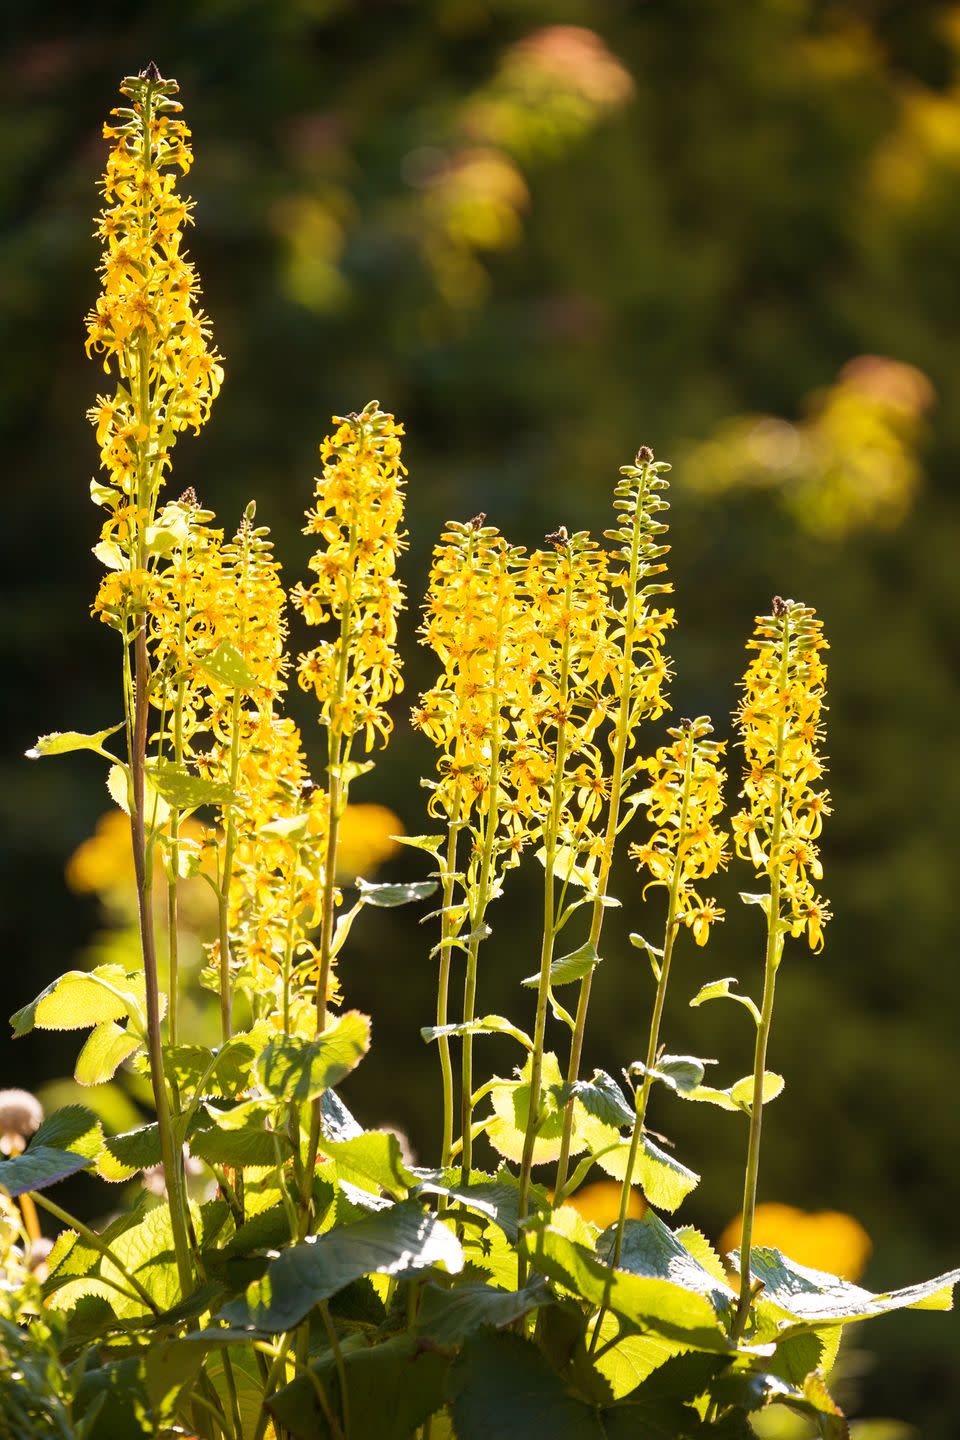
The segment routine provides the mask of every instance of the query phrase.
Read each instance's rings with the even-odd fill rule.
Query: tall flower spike
[[[334,420],[338,429],[322,443],[323,472],[316,483],[316,507],[307,513],[306,534],[318,535],[323,543],[308,562],[317,579],[308,587],[297,585],[290,598],[310,625],[332,624],[335,633],[299,658],[299,680],[303,689],[314,692],[320,705],[320,721],[349,744],[362,731],[369,751],[378,733],[385,744],[393,725],[384,706],[402,686],[397,648],[397,615],[403,604],[403,589],[395,574],[398,555],[405,547],[402,529],[404,467],[400,459],[403,427],[371,401],[361,413]]]
[[[828,645],[812,608],[776,596],[769,615],[759,616],[747,649],[755,652],[747,667],[737,716],[745,750],[744,809],[732,820],[736,848],[770,884],[768,892],[743,898],[764,908],[767,925],[763,999],[758,1016],[740,1251],[740,1293],[732,1331],[735,1341],[745,1332],[755,1288],[751,1265],[752,1234],[757,1192],[767,1049],[771,1030],[777,977],[786,935],[800,936],[805,930],[812,950],[823,948],[823,925],[830,916],[812,883],[823,875],[815,839],[828,796],[814,787],[824,771],[819,747],[826,671],[820,654]]]
[[[100,396],[90,412],[109,485],[92,485],[93,500],[112,511],[97,553],[113,571],[128,574],[127,590],[136,601],[139,586],[132,572],[146,562],[146,528],[153,520],[159,488],[170,465],[170,452],[180,431],[205,423],[224,376],[219,356],[210,343],[210,324],[195,304],[200,290],[196,272],[181,247],[192,206],[176,192],[176,172],[186,173],[192,162],[188,129],[178,116],[177,84],[152,72],[125,79],[120,90],[130,103],[113,111],[117,123],[105,125],[104,134],[112,143],[103,184],[105,204],[96,230],[104,246],[101,264],[102,292],[87,320],[87,352],[103,355],[104,372],[116,374],[117,386],[113,396]]]
[[[723,912],[712,899],[703,897],[695,887],[727,863],[726,836],[714,823],[723,808],[722,789],[725,774],[719,763],[725,744],[711,740],[712,726],[705,716],[668,730],[672,743],[660,748],[646,764],[650,784],[639,796],[655,829],[648,842],[630,845],[629,855],[652,876],[647,886],[676,887],[676,919],[690,928],[698,945],[706,945],[711,924],[723,918]]]
[[[820,655],[827,647],[822,625],[811,608],[775,597],[770,615],[758,617],[748,648],[756,651],[743,680],[744,695],[737,711],[746,760],[742,795],[746,803],[732,821],[737,853],[750,859],[758,875],[770,877],[774,919],[795,937],[806,932],[810,947],[817,952],[823,945],[823,926],[830,917],[823,899],[817,894],[813,882],[823,878],[817,842],[824,814],[829,812],[829,794],[816,786],[825,769],[820,748],[826,669]]]

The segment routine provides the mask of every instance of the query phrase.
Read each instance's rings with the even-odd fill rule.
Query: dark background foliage
[[[771,1060],[790,1083],[767,1120],[761,1194],[858,1216],[877,1245],[866,1283],[890,1288],[958,1263],[957,1093],[960,1088],[956,758],[960,406],[957,235],[960,224],[960,7],[937,0],[652,0],[206,1],[37,3],[3,13],[0,272],[6,600],[0,620],[6,695],[0,794],[8,1012],[70,964],[97,924],[96,904],[63,888],[62,864],[106,806],[93,757],[29,766],[18,757],[39,731],[111,724],[117,707],[115,637],[88,619],[98,522],[85,493],[97,459],[84,411],[98,389],[98,369],[83,358],[81,317],[96,295],[91,221],[104,148],[98,134],[120,77],[153,59],[180,83],[198,158],[185,186],[198,202],[192,245],[228,374],[210,426],[177,448],[174,493],[190,483],[230,528],[251,495],[274,532],[290,583],[302,575],[309,546],[298,530],[329,417],[376,397],[408,427],[410,549],[403,566],[411,600],[403,631],[409,699],[431,675],[414,635],[430,548],[443,520],[484,511],[517,541],[533,545],[557,524],[604,529],[615,471],[643,442],[674,462],[671,568],[677,591],[675,714],[711,713],[726,734],[751,619],[777,591],[817,605],[831,641],[829,744],[835,811],[824,833],[825,889],[836,913],[822,957],[792,946],[784,967]],[[753,430],[730,417],[770,414],[794,425],[851,359],[871,353],[919,368],[935,390],[903,422],[904,463],[922,466],[921,484],[894,515],[870,515],[874,463],[854,409],[836,455],[815,447],[805,475],[828,512],[851,470],[866,515],[820,524],[791,473],[750,484]],[[400,1123],[429,1158],[436,1059],[416,1037],[429,1018],[434,974],[416,918],[381,912],[366,918],[342,981],[348,1000],[374,1014],[376,1049],[351,1083],[350,1101],[366,1121]],[[880,1360],[861,1382],[861,1413],[906,1417],[930,1440],[954,1436],[960,1401],[956,1319],[917,1314],[885,1321],[869,1340]],[[716,888],[729,917],[706,952],[685,946],[666,1023],[670,1049],[720,1056],[726,1082],[749,1068],[748,1035],[737,1007],[686,1008],[686,998],[719,973],[760,985],[759,914],[737,904],[750,872],[738,865]],[[626,931],[658,925],[623,866],[593,1003],[588,1059],[615,1071],[643,1046],[653,984]],[[745,1138],[734,1118],[661,1103],[655,1118],[705,1180],[684,1213],[714,1236],[737,1209]],[[533,1001],[516,983],[534,968],[535,878],[525,865],[498,906],[481,978],[481,1007],[525,1016]],[[407,727],[402,702],[394,742],[355,796],[392,805],[411,832],[428,828],[416,777],[433,763],[428,746]],[[35,1084],[72,1067],[74,1036],[0,1043],[0,1083]],[[319,759],[319,735],[302,695],[290,700]],[[103,1206],[85,1179],[74,1203]],[[392,871],[420,874],[413,855]]]

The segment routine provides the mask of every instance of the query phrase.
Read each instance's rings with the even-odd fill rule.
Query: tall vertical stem
[[[620,672],[620,699],[617,716],[607,824],[598,873],[597,890],[593,905],[589,942],[594,948],[598,947],[605,915],[605,901],[616,840],[619,830],[625,763],[630,730],[631,708],[631,686],[638,604],[637,587],[640,572],[642,525],[649,473],[648,468],[644,473],[643,485],[636,498],[629,565],[626,609],[624,614],[623,659]],[[581,981],[566,1080],[572,1084],[578,1080],[593,976],[591,969]],[[567,1178],[573,1122],[573,1102],[569,1101],[565,1111],[555,1189],[561,1190]]]

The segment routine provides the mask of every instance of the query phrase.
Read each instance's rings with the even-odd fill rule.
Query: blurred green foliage
[[[192,484],[228,527],[253,495],[294,581],[308,553],[298,530],[328,417],[376,397],[409,428],[408,697],[429,679],[414,633],[429,551],[442,520],[483,510],[515,540],[532,545],[558,524],[604,529],[615,470],[644,442],[675,462],[671,569],[678,593],[676,713],[712,713],[723,733],[752,618],[777,590],[817,606],[831,639],[830,746],[835,813],[824,832],[825,888],[835,912],[824,956],[787,955],[771,1062],[789,1078],[767,1126],[760,1195],[855,1214],[877,1245],[867,1282],[880,1289],[957,1263],[960,1199],[955,1096],[960,1091],[956,741],[960,526],[960,343],[956,238],[960,225],[960,6],[939,0],[646,0],[363,0],[97,0],[35,4],[5,11],[0,93],[0,302],[6,601],[0,619],[7,697],[1,787],[7,1011],[15,1010],[83,948],[97,920],[91,903],[64,890],[61,867],[105,807],[98,771],[80,757],[34,770],[16,758],[40,731],[107,726],[119,715],[113,637],[88,619],[98,522],[86,495],[97,454],[83,414],[99,383],[82,350],[81,321],[96,292],[91,219],[103,153],[99,132],[121,76],[151,60],[179,79],[198,158],[186,187],[198,201],[192,247],[228,375],[211,427],[178,449],[175,487]],[[434,974],[417,924],[374,912],[344,991],[374,1016],[378,1045],[349,1088],[358,1111],[391,1076],[397,1122],[429,1156],[435,1057],[416,1038],[429,1016]],[[863,1414],[909,1418],[929,1440],[954,1436],[960,1404],[957,1320],[888,1320],[874,1340],[880,1360],[860,1381]],[[720,1056],[729,1078],[745,1070],[749,1037],[734,1006],[688,1012],[682,1000],[715,974],[760,975],[759,917],[736,902],[745,875],[736,868],[718,892],[730,917],[705,956],[686,947],[667,1024],[670,1048]],[[638,884],[626,866],[613,889],[627,902],[596,984],[588,1059],[612,1068],[634,1059],[652,995],[650,975],[625,933],[644,924]],[[722,1150],[713,1118],[673,1110],[677,1142],[705,1177],[688,1216],[716,1235],[737,1207],[745,1138],[734,1116]],[[523,870],[494,914],[497,930],[481,981],[483,1009],[518,1012],[529,968],[530,882]],[[414,777],[433,757],[402,723],[369,792],[422,830],[425,798]],[[0,1047],[0,1083],[34,1084],[72,1068],[71,1045],[33,1039]],[[915,369],[872,368],[882,383],[851,401],[850,362],[874,354]],[[79,1180],[76,1205],[102,1204]],[[309,728],[309,707],[296,695],[290,705]],[[896,1342],[908,1361],[885,1363]]]

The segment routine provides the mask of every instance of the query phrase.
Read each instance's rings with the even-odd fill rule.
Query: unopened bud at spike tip
[[[787,608],[787,603],[780,595],[774,595],[772,602],[772,614],[774,618],[781,619],[785,615]]]
[[[649,464],[653,462],[655,457],[652,449],[647,446],[641,446],[636,453],[636,464],[640,466]]]
[[[151,83],[158,83],[162,78],[158,68],[154,61],[150,61],[144,69],[139,72],[139,78],[146,80]]]

